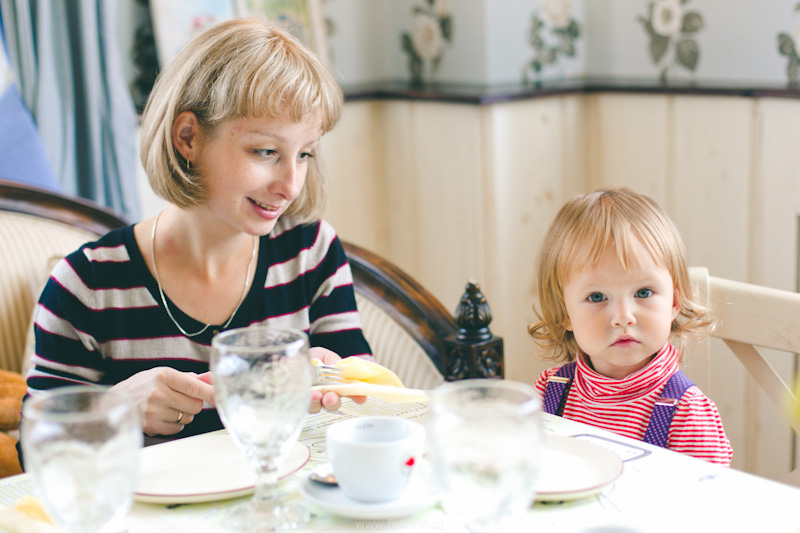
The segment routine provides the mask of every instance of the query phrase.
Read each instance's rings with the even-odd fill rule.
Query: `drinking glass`
[[[224,425],[252,464],[257,474],[254,497],[242,507],[235,508],[225,525],[236,531],[276,531],[301,527],[308,519],[308,512],[301,502],[292,502],[278,496],[276,489],[279,456],[296,443],[309,407],[313,372],[308,353],[308,338],[303,331],[288,328],[268,327],[250,327],[226,331],[215,336],[212,341],[213,350],[211,363],[216,404]]]
[[[534,498],[541,442],[540,401],[533,387],[519,382],[491,379],[473,379],[444,384],[432,392],[428,425],[431,446],[430,453],[435,475],[443,494],[443,504],[445,511],[473,532],[494,531],[503,516],[523,511],[530,506]]]
[[[121,393],[85,386],[71,386],[53,390],[28,399],[24,405],[21,426],[21,439],[26,470],[31,474],[34,485],[46,510],[64,532],[92,532],[111,531],[131,507],[136,478],[138,453],[143,441],[142,428],[134,400]]]

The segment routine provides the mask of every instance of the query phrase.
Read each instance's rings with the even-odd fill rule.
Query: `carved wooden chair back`
[[[352,269],[357,303],[366,337],[372,348],[377,362],[393,370],[408,387],[430,389],[444,382],[469,378],[503,378],[503,340],[490,332],[491,311],[477,284],[470,281],[454,316],[446,310],[439,300],[406,273],[384,258],[348,242],[343,242]]]

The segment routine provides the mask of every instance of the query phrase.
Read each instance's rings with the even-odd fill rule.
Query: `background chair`
[[[0,478],[21,472],[15,447],[21,404],[26,388],[22,375],[27,355],[32,349],[32,312],[39,295],[56,261],[82,244],[124,224],[123,220],[110,211],[88,202],[63,196],[16,182],[0,180]]]
[[[782,367],[794,368],[794,355],[800,352],[800,294],[711,276],[705,267],[691,267],[690,276],[702,299],[710,306],[717,321],[717,326],[712,336],[721,340],[738,359],[755,382],[772,401],[796,434],[800,434],[800,403],[791,388],[769,361],[777,356]],[[710,390],[711,373],[713,365],[712,344],[707,340],[691,345],[691,352],[685,359],[686,372],[704,392]],[[800,469],[796,469],[779,480],[800,486]]]
[[[69,197],[16,182],[0,180],[0,255],[2,262],[0,269],[0,368],[16,372],[23,371],[24,351],[34,306],[55,262],[81,245],[125,224],[123,219],[111,211],[88,201]]]

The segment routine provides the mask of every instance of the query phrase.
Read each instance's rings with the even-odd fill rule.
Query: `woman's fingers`
[[[112,387],[123,390],[135,398],[138,406],[144,432],[149,435],[170,435],[180,432],[185,425],[192,422],[195,415],[201,412],[205,401],[213,405],[213,386],[206,382],[195,373],[181,372],[167,366],[140,372]]]
[[[314,414],[319,413],[322,407],[321,402],[323,396],[321,392],[317,390],[311,390],[311,399],[308,411],[309,414]]]
[[[321,400],[322,407],[329,411],[334,411],[338,410],[341,406],[341,397],[337,393],[328,391],[324,394]]]
[[[359,404],[364,404],[367,400],[367,396],[349,396],[350,399],[355,403],[361,405]]]
[[[311,414],[316,414],[323,408],[329,411],[337,411],[341,405],[341,399],[338,394],[329,391],[324,394],[317,390],[312,390],[310,407],[308,412]]]
[[[143,432],[149,436],[166,435],[173,435],[182,431],[185,426],[183,423],[179,424],[174,422],[174,419],[172,422],[162,421],[151,421],[143,427]]]
[[[328,349],[321,347],[313,347],[309,349],[309,357],[321,360],[323,364],[330,365],[334,365],[341,360],[340,356],[334,352]]]
[[[178,410],[176,411],[174,410],[170,413],[174,414],[171,420],[167,420],[167,423],[171,421],[177,424],[184,425],[184,426],[190,423],[194,420],[195,415],[190,412],[186,412]]]
[[[167,386],[173,390],[189,398],[196,400],[195,405],[199,402],[199,409],[192,411],[196,413],[202,409],[203,402],[207,402],[214,405],[214,395],[213,386],[202,379],[198,375],[191,373],[176,372],[167,374]]]
[[[341,396],[334,392],[329,391],[324,394],[318,390],[312,390],[311,403],[309,410],[309,414],[315,414],[319,412],[324,408],[329,411],[337,411],[341,406]],[[368,398],[367,396],[345,396],[357,404],[362,404],[366,402]]]

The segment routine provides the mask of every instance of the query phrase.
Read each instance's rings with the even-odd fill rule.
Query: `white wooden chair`
[[[800,402],[792,390],[794,376],[787,376],[786,368],[794,369],[794,355],[800,352],[800,294],[711,276],[705,267],[693,267],[689,269],[692,282],[702,299],[710,305],[717,320],[717,326],[712,336],[721,339],[742,364],[747,372],[781,412],[796,434],[800,434]],[[685,358],[685,371],[707,394],[710,388],[712,365],[712,344],[707,340],[691,346]],[[800,486],[800,469],[796,469],[779,480]],[[784,378],[779,374],[769,359],[775,362],[776,352]]]

